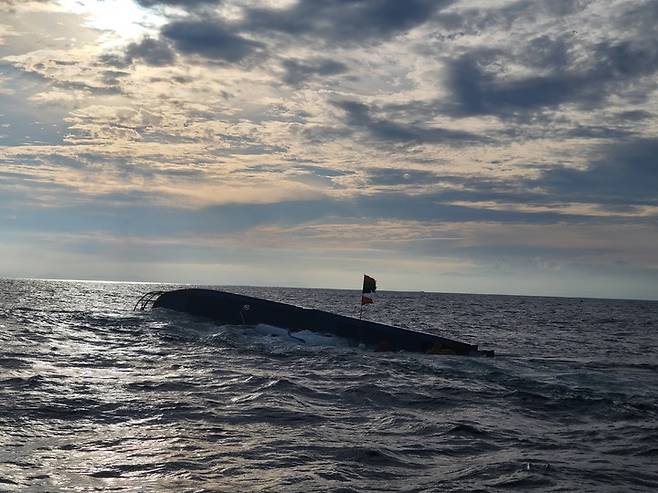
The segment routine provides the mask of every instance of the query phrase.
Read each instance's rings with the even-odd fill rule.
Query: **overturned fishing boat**
[[[292,333],[307,330],[344,338],[380,351],[407,351],[431,354],[483,356],[493,357],[494,352],[489,350],[479,350],[478,346],[457,341],[431,334],[335,314],[315,309],[309,309],[288,304],[216,290],[192,288],[164,292],[156,291],[145,294],[134,307],[142,310],[150,305],[154,308],[164,308],[211,319],[222,325],[253,325],[264,324],[286,329]]]

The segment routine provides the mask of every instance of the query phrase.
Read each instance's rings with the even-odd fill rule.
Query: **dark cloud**
[[[584,169],[562,166],[555,166],[543,169],[537,178],[520,179],[512,180],[432,173],[426,176],[412,175],[414,179],[449,185],[435,193],[435,200],[439,202],[493,202],[533,206],[560,206],[573,203],[594,204],[604,209],[619,212],[635,212],[640,206],[658,206],[658,166],[655,159],[658,154],[658,139],[630,139],[624,142],[602,145],[593,150],[589,166]],[[405,175],[414,171],[398,169],[383,172],[375,171],[375,183],[395,185],[404,183]]]
[[[539,179],[529,183],[529,185],[538,187],[566,202],[578,202],[608,204],[619,204],[631,206],[640,205],[658,205],[658,139],[639,139],[604,146],[600,157],[594,159],[587,169],[581,170],[570,168],[555,168],[544,171]]]
[[[567,36],[557,38],[545,35],[541,35],[530,39],[524,46],[522,51],[517,57],[517,61],[522,63],[527,66],[553,70],[562,69],[568,66],[571,61],[570,49],[572,40]]]
[[[557,16],[567,16],[584,9],[593,1],[591,0],[553,0],[549,2],[540,1],[541,8],[546,9],[547,13]],[[536,3],[530,2],[531,7],[537,5]]]
[[[307,124],[300,129],[299,132],[307,142],[314,144],[320,144],[350,137],[353,132],[349,129],[344,127],[317,125],[309,125]]]
[[[449,87],[454,97],[456,112],[466,115],[483,114],[495,114],[502,115],[513,111],[537,109],[558,105],[569,101],[592,102],[601,100],[604,96],[599,85],[601,81],[586,74],[571,74],[567,73],[530,77],[513,80],[499,80],[491,73],[485,71],[480,63],[473,57],[467,55],[449,63]]]
[[[100,73],[102,83],[108,86],[118,86],[120,83],[120,79],[131,74],[125,71],[115,70],[105,70]]]
[[[620,112],[615,115],[617,119],[636,122],[646,120],[653,118],[653,114],[643,110],[630,110],[626,111]]]
[[[178,51],[183,53],[202,56],[209,59],[218,60],[233,63],[239,62],[264,46],[262,43],[248,39],[236,33],[234,28],[217,19],[198,19],[190,20],[175,21],[162,27],[162,35],[173,42]]]
[[[130,43],[126,48],[124,54],[114,53],[104,53],[98,57],[98,61],[101,65],[105,65],[113,67],[117,69],[124,69],[129,67],[137,60],[141,61],[148,65],[157,66],[164,66],[174,64],[176,55],[169,43],[160,39],[145,37],[139,42]]]
[[[158,66],[163,66],[172,64],[175,60],[175,54],[167,42],[154,38],[146,37],[138,43],[130,43],[126,49],[125,56],[127,61],[131,63],[135,60],[138,59],[149,65]]]
[[[396,168],[369,168],[367,172],[368,181],[371,185],[380,186],[419,185],[425,185],[439,182],[442,179],[435,173],[430,171]]]
[[[271,31],[292,35],[307,35],[311,38],[334,43],[348,43],[387,38],[412,29],[424,23],[439,9],[454,2],[449,0],[324,0],[320,2],[315,0],[300,0],[289,7],[282,9],[252,8],[246,9],[243,27],[253,32]]]
[[[605,32],[595,37],[588,32],[569,29],[514,39],[513,34],[507,35],[512,43],[508,46],[497,45],[495,49],[480,45],[447,61],[447,86],[452,92],[444,111],[457,115],[494,115],[508,117],[554,109],[564,104],[575,104],[588,109],[600,107],[611,97],[641,105],[656,86],[655,75],[658,70],[658,46],[655,42],[658,22],[658,8],[656,2],[640,0],[622,3],[608,10],[611,16]],[[540,30],[551,20],[557,22],[565,16],[582,16],[586,24],[591,15],[587,10],[597,11],[597,3],[589,0],[564,0],[547,2],[534,0],[520,0],[501,7],[457,10],[435,16],[436,22],[446,30],[437,37],[444,40],[457,35],[479,36],[510,32],[516,27],[538,26]]]
[[[631,77],[654,74],[658,69],[658,47],[653,39],[648,42],[622,41],[618,42],[605,41],[595,45],[592,55],[596,61],[590,73],[606,79],[623,79]]]
[[[378,186],[435,185],[439,188],[431,195],[435,203],[448,205],[453,202],[473,202],[473,209],[478,209],[477,202],[493,202],[526,206],[552,206],[559,207],[566,204],[594,204],[605,210],[618,212],[635,213],[642,206],[658,206],[658,165],[656,159],[658,155],[658,139],[630,139],[625,142],[601,145],[593,151],[589,166],[584,169],[562,166],[556,166],[543,169],[537,178],[508,180],[501,178],[455,175],[444,175],[437,171],[397,168],[371,168],[366,171],[368,184]]]
[[[599,125],[586,125],[576,124],[571,128],[564,130],[552,130],[553,137],[580,138],[607,139],[616,139],[627,138],[635,133],[631,130],[611,126]]]
[[[656,26],[658,26],[658,3],[653,0],[640,0],[635,2],[626,2],[625,9],[616,19],[619,26],[626,30],[633,32],[644,33],[649,39],[655,39],[656,35]]]
[[[305,36],[304,43],[321,41],[332,45],[384,40],[427,22],[439,10],[455,0],[407,0],[403,2],[396,0],[328,0],[320,2],[312,0],[300,0],[285,8],[244,7],[242,20],[229,22],[209,10],[204,14],[203,8],[221,3],[214,0],[137,0],[142,5],[148,7],[168,5],[173,6],[187,7],[194,13],[191,17],[174,20],[161,28],[161,37],[172,42],[178,52],[231,63],[240,62],[257,52],[264,52],[266,45],[263,40],[273,41],[273,34],[293,35],[295,43],[299,42],[299,36]],[[295,87],[314,76],[328,76],[346,72],[346,65],[333,60],[319,58],[305,61],[291,59],[282,62],[285,70],[284,83]],[[172,58],[163,45],[154,46],[155,40],[150,42],[153,46],[138,46],[131,48],[137,51],[136,57],[154,65],[170,63]],[[105,61],[121,68],[121,59],[106,57]]]
[[[626,27],[624,35],[600,37],[595,42],[574,30],[565,30],[558,34],[536,36],[506,48],[477,48],[447,61],[447,84],[452,93],[452,102],[446,105],[446,110],[455,114],[470,115],[489,114],[501,116],[555,108],[568,102],[591,108],[601,104],[613,96],[639,104],[645,101],[647,96],[656,85],[654,76],[658,70],[658,46],[655,42],[658,9],[649,2],[629,2],[621,8],[614,22]],[[518,1],[503,8],[477,12],[472,10],[451,15],[452,29],[461,29],[472,34],[481,34],[483,30],[499,31],[510,27],[511,22],[531,21],[570,14],[585,8],[590,2],[579,1],[541,2]],[[527,76],[515,76],[510,74],[514,65],[522,65]],[[646,22],[639,22],[641,18],[651,19]],[[438,22],[446,22],[441,16]],[[472,25],[480,21],[476,29]]]
[[[444,34],[447,38],[456,35],[479,35],[489,30],[495,30],[509,32],[514,24],[526,26],[535,22],[539,19],[549,17],[556,17],[555,21],[560,22],[562,17],[576,14],[585,9],[593,0],[553,0],[549,1],[541,0],[517,0],[509,3],[499,8],[486,6],[477,8],[462,9],[458,11],[442,12],[435,16],[435,20],[441,27],[450,32]]]
[[[590,56],[590,66],[551,70],[549,74],[510,79],[495,71],[506,65],[497,59],[499,55],[488,50],[476,51],[448,62],[448,87],[452,93],[454,104],[448,104],[446,109],[457,114],[467,115],[486,114],[503,115],[518,111],[527,111],[559,106],[564,103],[576,103],[584,105],[598,104],[613,93],[622,93],[632,79],[654,74],[658,69],[658,45],[627,42],[602,42],[594,47]],[[558,63],[554,59],[546,68],[556,67]],[[553,55],[548,55],[550,59],[560,58]]]
[[[287,84],[293,86],[298,86],[309,79],[316,76],[325,77],[345,73],[348,69],[345,64],[329,59],[320,58],[312,60],[297,60],[291,59],[282,61],[282,64],[286,72],[283,81]]]
[[[98,58],[98,62],[102,65],[107,65],[116,68],[120,69],[129,67],[131,63],[124,54],[110,53],[103,53]]]
[[[559,206],[572,203],[597,204],[603,209],[621,212],[634,212],[640,206],[658,206],[658,139],[641,139],[637,138],[618,143],[601,145],[593,150],[590,164],[584,169],[562,166],[556,166],[543,169],[537,178],[508,180],[499,178],[453,175],[443,175],[437,172],[414,170],[376,168],[368,171],[371,183],[377,185],[401,185],[408,183],[444,184],[448,186],[435,192],[434,198],[437,202],[448,203],[456,201],[465,202],[493,202],[533,206]]]
[[[355,199],[352,206],[358,208],[359,214],[351,213],[362,218],[371,220],[384,219],[415,220],[433,222],[437,221],[452,222],[487,221],[512,222],[555,223],[570,219],[582,219],[582,217],[573,215],[564,215],[552,212],[523,212],[507,210],[494,210],[480,207],[476,204],[471,207],[460,205],[446,204],[440,194],[409,195],[401,193],[382,193],[370,196],[362,196]]]
[[[428,126],[417,124],[404,124],[383,118],[373,116],[370,108],[364,104],[354,101],[341,101],[332,103],[346,112],[346,124],[353,129],[364,131],[371,137],[377,140],[392,143],[412,144],[435,143],[461,143],[481,141],[485,140],[484,138],[468,132]]]

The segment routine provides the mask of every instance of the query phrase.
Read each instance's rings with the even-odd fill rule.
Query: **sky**
[[[0,0],[0,277],[162,281],[210,284],[359,288],[364,271],[378,279],[379,289],[590,297],[658,299],[658,2],[647,0]]]

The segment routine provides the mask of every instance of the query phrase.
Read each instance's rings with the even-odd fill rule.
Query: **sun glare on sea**
[[[60,5],[67,11],[76,13],[85,17],[87,26],[111,33],[107,40],[109,45],[113,41],[118,43],[136,39],[146,34],[163,22],[150,11],[139,6],[132,0],[59,0]]]

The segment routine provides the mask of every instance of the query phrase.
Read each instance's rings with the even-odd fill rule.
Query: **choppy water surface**
[[[37,281],[0,281],[0,491],[301,491],[658,491],[658,302],[648,302],[383,292],[367,314],[369,318],[457,338],[497,352],[495,359],[370,352],[338,340],[307,334],[306,344],[258,328],[226,327],[166,311],[132,312],[137,297],[159,285]],[[233,288],[237,292],[353,315],[358,309],[358,292],[272,288]]]

